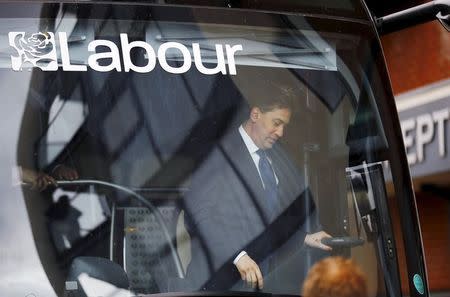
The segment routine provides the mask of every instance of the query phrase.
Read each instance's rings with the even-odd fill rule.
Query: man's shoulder
[[[239,141],[239,135],[235,133],[228,133],[218,140],[211,146],[209,150],[204,152],[200,159],[198,166],[196,170],[196,175],[201,174],[211,174],[210,178],[211,178],[222,173],[229,167],[228,165],[233,158],[235,158],[241,144]]]

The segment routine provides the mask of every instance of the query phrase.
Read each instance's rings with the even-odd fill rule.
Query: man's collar
[[[256,153],[259,149],[251,138],[245,130],[242,125],[239,128],[239,132],[250,154]]]

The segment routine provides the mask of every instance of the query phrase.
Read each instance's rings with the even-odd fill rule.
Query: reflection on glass
[[[389,149],[374,97],[359,61],[360,55],[369,55],[369,42],[359,34],[328,31],[300,16],[284,18],[290,25],[278,25],[279,15],[261,14],[265,24],[258,26],[244,23],[218,24],[194,21],[172,22],[162,14],[148,21],[119,20],[107,14],[104,18],[90,19],[81,8],[61,17],[60,23],[50,19],[45,23],[56,36],[58,69],[54,71],[33,70],[19,142],[18,165],[36,179],[39,173],[49,176],[51,184],[40,192],[27,188],[29,208],[36,212],[34,228],[46,231],[35,234],[40,250],[52,250],[45,264],[57,292],[70,291],[63,280],[78,258],[106,258],[117,264],[129,281],[129,288],[136,293],[152,293],[210,291],[256,291],[251,282],[263,292],[298,295],[306,273],[315,262],[332,254],[354,258],[370,276],[369,285],[371,296],[395,295],[398,290],[395,283],[396,267],[384,263],[392,254],[381,252],[391,238],[390,223],[380,224],[389,212],[383,208],[386,203],[383,169],[379,163],[390,159]],[[1,41],[16,22],[28,31],[40,30],[35,19],[1,19]],[[77,175],[60,173],[61,168],[72,168]],[[248,277],[244,272],[250,264],[255,274]],[[65,58],[79,71],[68,71]],[[137,69],[149,71],[126,71],[126,63]],[[91,259],[83,264],[86,269],[97,262]],[[0,66],[9,68],[2,55]],[[80,280],[84,280],[87,272],[80,271]],[[102,46],[93,46],[100,39]]]

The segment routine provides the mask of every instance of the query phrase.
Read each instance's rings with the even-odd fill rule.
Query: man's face
[[[291,111],[287,108],[275,108],[271,110],[266,112],[262,112],[259,108],[255,107],[251,110],[250,118],[253,123],[253,128],[250,135],[252,139],[259,148],[264,149],[271,149],[275,142],[283,136],[284,132],[285,126],[289,123],[291,115]]]

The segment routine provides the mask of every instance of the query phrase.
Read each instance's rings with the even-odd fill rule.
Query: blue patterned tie
[[[259,161],[258,166],[264,186],[267,202],[267,206],[270,212],[270,219],[273,219],[276,213],[278,201],[277,203],[277,187],[276,178],[273,170],[265,151],[260,148],[257,152],[260,158]]]

